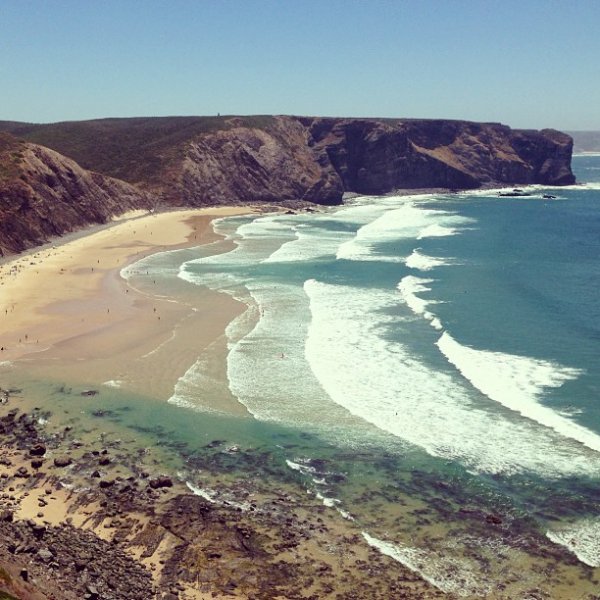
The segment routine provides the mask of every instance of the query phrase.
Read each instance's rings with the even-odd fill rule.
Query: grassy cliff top
[[[48,147],[76,161],[84,168],[96,171],[133,183],[151,183],[160,179],[160,173],[179,157],[186,142],[200,135],[240,125],[257,128],[268,128],[273,121],[273,117],[264,116],[244,117],[217,116],[213,117],[166,117],[112,118],[84,121],[74,121],[45,124],[36,124],[0,121],[0,129],[24,140]]]

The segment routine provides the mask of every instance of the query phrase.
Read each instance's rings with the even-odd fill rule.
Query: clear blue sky
[[[118,116],[261,114],[450,118],[503,122],[515,127],[574,129],[600,129],[600,0],[413,0],[397,1],[369,0],[0,0],[0,119],[42,122]]]

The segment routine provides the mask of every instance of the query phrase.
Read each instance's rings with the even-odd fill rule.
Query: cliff
[[[131,209],[149,205],[148,197],[130,184],[82,169],[77,163],[48,148],[20,141],[6,134],[0,134],[0,255],[15,253],[43,243],[54,237],[92,224],[105,223],[113,216]]]
[[[344,189],[364,194],[382,194],[395,189],[439,187],[465,189],[477,188],[486,185],[527,184],[533,183],[559,185],[574,183],[575,179],[570,168],[572,141],[570,137],[554,130],[532,131],[513,130],[501,124],[486,124],[457,121],[425,120],[360,120],[304,119],[303,123],[308,127],[317,147],[325,149],[333,166],[342,179]]]
[[[0,167],[6,175],[0,181],[0,247],[6,251],[15,251],[86,224],[103,221],[130,208],[153,205],[192,206],[257,202],[305,201],[324,204],[340,204],[343,193],[382,194],[398,189],[434,188],[471,189],[486,185],[517,185],[535,183],[557,185],[575,183],[571,170],[572,138],[555,130],[532,131],[514,130],[501,124],[440,120],[388,119],[347,119],[274,116],[247,117],[173,117],[99,120],[40,125],[0,121],[0,129],[28,142],[21,142],[4,134],[0,156]]]

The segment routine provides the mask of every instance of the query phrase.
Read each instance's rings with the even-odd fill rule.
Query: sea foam
[[[561,445],[551,433],[524,420],[507,419],[492,408],[488,409],[476,403],[472,392],[451,374],[428,363],[414,354],[408,346],[391,338],[388,332],[397,328],[398,318],[390,314],[390,308],[397,306],[397,296],[393,291],[351,288],[310,280],[303,286],[309,298],[312,317],[306,342],[306,356],[315,375],[332,400],[354,414],[401,439],[424,449],[433,456],[459,460],[469,467],[483,472],[498,473],[512,473],[527,470],[548,474],[588,473],[599,467],[587,454]]]
[[[600,519],[583,519],[568,526],[552,531],[547,531],[546,536],[553,542],[563,546],[576,555],[579,560],[585,564],[592,567],[600,567]]]
[[[237,331],[237,341],[231,340],[227,363],[227,372],[231,391],[256,419],[281,422],[315,428],[325,428],[332,431],[348,422],[348,415],[331,402],[312,373],[305,356],[304,348],[307,329],[310,316],[308,301],[302,287],[270,281],[257,281],[246,284],[259,316],[252,329],[241,337]]]
[[[576,378],[581,374],[580,370],[559,365],[553,362],[499,352],[479,350],[465,346],[457,342],[448,332],[444,332],[436,344],[446,357],[474,387],[491,399],[516,412],[546,427],[550,428],[565,437],[578,441],[593,450],[600,453],[600,436],[567,418],[550,408],[540,405],[538,401],[546,389],[559,387],[565,382]]]
[[[295,230],[296,239],[285,243],[262,262],[264,263],[276,263],[297,262],[301,261],[305,262],[328,256],[335,256],[338,248],[340,244],[348,240],[353,234],[352,232],[342,231],[329,231],[326,229],[318,226],[318,221],[308,226],[299,225]]]
[[[411,255],[405,259],[406,266],[413,269],[425,271],[428,271],[441,266],[453,265],[453,261],[450,259],[444,259],[423,254],[419,249],[414,249]]]
[[[404,200],[402,206],[389,209],[378,217],[362,226],[357,232],[355,237],[341,245],[337,253],[337,259],[360,261],[373,261],[404,262],[403,258],[396,256],[382,254],[378,249],[382,243],[397,241],[403,239],[417,239],[419,234],[428,231],[433,231],[433,227],[441,228],[452,223],[458,225],[472,222],[469,220],[444,211],[421,208],[413,201]]]
[[[434,304],[438,302],[434,300],[425,300],[416,294],[432,291],[427,285],[435,280],[421,278],[410,275],[403,278],[397,286],[403,300],[414,313],[421,316],[430,322],[435,329],[442,330],[442,325],[439,319],[431,312],[427,308],[430,304]]]
[[[475,568],[467,559],[458,559],[447,555],[443,556],[405,545],[381,540],[372,536],[366,532],[362,532],[363,537],[369,545],[415,572],[439,590],[461,597],[485,597],[492,591],[490,585],[478,580],[474,574]]]

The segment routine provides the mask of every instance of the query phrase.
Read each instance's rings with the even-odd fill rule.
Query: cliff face
[[[113,216],[131,209],[149,205],[148,197],[129,184],[82,169],[78,164],[50,149],[20,141],[0,133],[0,255],[14,253],[45,242],[51,238],[91,224],[104,223]]]
[[[187,148],[180,175],[172,186],[187,204],[248,202],[257,201],[276,202],[289,199],[296,199],[325,204],[340,203],[344,190],[343,183],[327,155],[325,149],[315,148],[308,129],[295,119],[277,117],[267,129],[248,128],[234,118],[231,129],[208,134],[191,141]]]
[[[568,136],[555,131],[514,131],[503,125],[448,121],[410,121],[274,117],[262,128],[249,125],[241,118],[230,118],[225,129],[208,132],[189,140],[184,146],[182,162],[166,171],[162,190],[169,202],[196,205],[259,201],[274,202],[299,199],[324,204],[338,204],[346,191],[364,194],[384,194],[396,189],[439,188],[471,189],[486,185],[526,184],[533,183],[560,185],[574,183],[575,179],[570,168],[572,141]]]
[[[0,128],[33,143],[20,142],[8,134],[0,134],[0,251],[16,251],[87,224],[102,222],[129,209],[157,204],[192,206],[302,200],[324,204],[340,204],[343,193],[382,194],[398,189],[434,188],[469,189],[487,185],[514,185],[535,183],[557,185],[575,183],[571,168],[572,138],[554,130],[532,131],[512,130],[505,125],[439,120],[359,119],[265,117],[186,117],[100,120],[42,125],[0,122]]]
[[[381,194],[396,189],[438,187],[468,189],[487,185],[524,184],[535,183],[557,185],[574,183],[575,179],[570,168],[572,141],[570,137],[552,130],[536,131],[514,131],[500,124],[484,124],[454,121],[420,120],[392,121],[318,119],[303,119],[318,147],[325,149],[336,171],[342,177],[344,190],[367,194]]]

